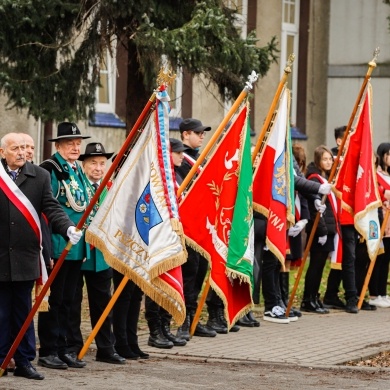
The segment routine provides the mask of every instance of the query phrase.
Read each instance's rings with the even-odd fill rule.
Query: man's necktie
[[[72,168],[76,175],[77,174],[78,174],[77,166],[76,165],[72,165]]]
[[[16,181],[17,174],[18,173],[14,171],[10,171],[8,172],[10,176],[13,181]]]
[[[94,186],[95,192],[96,192],[99,186],[99,184],[95,182],[96,183],[92,183],[93,188]]]

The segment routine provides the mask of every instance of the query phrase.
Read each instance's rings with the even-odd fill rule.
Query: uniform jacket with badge
[[[37,236],[26,219],[0,189],[0,208],[1,212],[0,225],[0,282],[36,280],[40,275],[40,248]],[[39,167],[28,162],[22,167],[15,183],[31,202],[38,215],[44,213],[52,225],[53,231],[62,236],[62,240],[65,242],[67,230],[69,226],[74,225],[63,211],[59,203],[53,196],[50,181],[50,176],[46,171]],[[2,162],[5,167],[4,159]]]
[[[70,167],[68,163],[62,157],[59,153],[56,153],[40,165],[51,173],[51,184],[54,197],[58,200],[63,209],[69,217],[72,222],[77,225],[85,209],[87,202],[86,190],[82,178],[82,170],[76,163],[78,171],[77,175]],[[81,260],[86,256],[84,235],[80,240],[77,245],[73,245],[68,254],[65,260]],[[52,257],[56,259],[59,258],[67,243],[60,234],[52,234]]]
[[[184,179],[192,168],[192,164],[191,164],[185,159],[184,158],[180,167],[176,167],[175,171]],[[199,153],[197,149],[194,149],[184,144],[183,145],[185,148],[184,153],[186,154],[195,160],[199,157]]]

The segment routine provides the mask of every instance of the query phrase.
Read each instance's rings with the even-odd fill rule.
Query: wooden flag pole
[[[290,54],[282,77],[279,83],[268,112],[264,122],[260,133],[252,154],[252,166],[259,152],[264,139],[267,132],[272,124],[273,120],[275,116],[275,108],[278,103],[283,90],[284,90],[288,76],[291,72],[291,67],[295,59],[294,53]]]
[[[202,163],[224,130],[226,126],[248,94],[253,87],[253,83],[257,81],[258,75],[253,71],[251,75],[248,78],[246,85],[218,127],[210,140],[207,144],[178,189],[177,194],[178,199],[197,171],[198,168]],[[193,336],[196,327],[199,321],[200,315],[210,287],[210,274],[207,279],[193,319],[190,329],[190,336]]]
[[[351,128],[353,123],[362,98],[373,70],[376,66],[376,60],[379,53],[378,47],[374,52],[374,57],[368,64],[368,69],[358,95],[350,118],[335,160],[332,167],[328,180],[331,184],[336,173],[340,159],[342,153]],[[320,213],[318,211],[305,249],[300,267],[298,271],[286,310],[286,315],[288,318],[293,302],[300,280],[315,234],[320,218]],[[322,200],[322,204],[324,204],[328,195],[323,195]]]
[[[378,249],[374,259],[370,261],[369,268],[368,268],[364,283],[360,294],[359,299],[357,306],[359,310],[360,310],[369,284],[373,269],[374,268],[377,257],[378,256],[379,248]],[[381,240],[383,238],[384,232],[390,215],[390,211],[387,207],[385,215],[384,220],[381,227],[380,236]]]
[[[114,172],[124,154],[130,146],[131,142],[142,123],[150,112],[151,107],[154,102],[157,94],[154,92],[144,108],[129,134],[127,137],[116,158],[111,165],[91,201],[85,210],[76,227],[76,229],[81,230],[84,226],[84,224],[98,199],[102,191]],[[39,307],[65,259],[72,245],[69,241],[61,254],[42,289],[40,294],[36,298],[36,300],[32,308],[1,365],[0,370],[0,377],[4,374],[9,362],[14,355],[20,343],[35,315]]]

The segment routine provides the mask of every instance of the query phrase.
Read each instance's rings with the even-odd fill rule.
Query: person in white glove
[[[330,183],[326,182],[326,183],[321,184],[319,188],[319,194],[326,195],[330,194],[331,193],[332,185]]]
[[[81,230],[78,230],[74,227],[76,226],[70,226],[67,230],[67,235],[72,245],[76,245],[78,243],[81,238],[83,233]]]
[[[318,238],[318,243],[323,246],[327,241],[327,235],[325,235]]]
[[[317,199],[314,201],[314,205],[317,211],[319,211],[322,215],[325,212],[326,208],[326,204],[322,204],[321,200]]]
[[[297,223],[288,230],[288,235],[292,237],[296,237],[305,227],[308,222],[307,218],[302,220],[298,221]]]
[[[324,146],[320,146],[315,149],[314,157],[314,161],[308,165],[307,172],[307,178],[321,184],[320,191],[327,191],[327,195],[325,205],[318,199],[311,203],[309,203],[310,219],[306,229],[308,234],[310,234],[318,211],[322,214],[315,232],[314,240],[310,249],[310,261],[305,280],[304,294],[301,306],[302,311],[324,314],[330,312],[324,308],[318,293],[324,267],[330,252],[335,251],[334,242],[335,235],[338,234],[337,217],[333,214],[333,210],[336,209],[336,204],[330,203],[335,201],[330,193],[331,185],[327,183],[327,179],[333,164],[333,159],[331,151]]]

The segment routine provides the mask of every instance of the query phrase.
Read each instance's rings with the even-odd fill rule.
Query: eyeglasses
[[[203,131],[197,132],[193,131],[194,134],[198,135],[198,137],[206,136],[205,135],[205,131]]]

